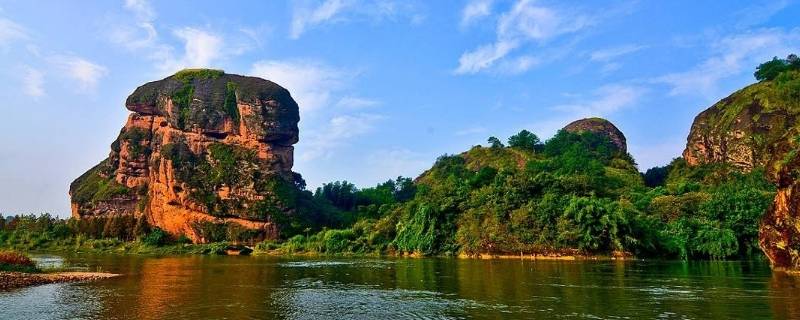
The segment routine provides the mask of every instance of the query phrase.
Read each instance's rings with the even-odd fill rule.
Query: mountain
[[[764,169],[767,177],[778,189],[771,205],[762,217],[759,233],[759,245],[776,269],[800,270],[800,213],[800,160],[797,156],[800,144],[800,68],[790,68],[792,63],[797,64],[796,57],[785,60],[776,59],[761,66],[760,72],[766,71],[770,64],[780,64],[786,68],[761,77],[761,81],[735,92],[701,113],[695,118],[683,155],[690,167],[706,164],[728,164],[741,171],[747,172],[760,168]]]
[[[213,233],[237,232],[258,238],[277,238],[280,232],[279,221],[295,213],[299,186],[303,183],[301,177],[291,171],[293,163],[293,146],[298,140],[298,106],[287,90],[272,82],[260,78],[240,76],[209,69],[187,69],[161,80],[139,86],[127,99],[126,108],[132,112],[111,148],[109,156],[70,184],[72,214],[74,218],[103,217],[131,215],[145,218],[150,224],[176,236],[185,235],[195,242],[213,241]]]

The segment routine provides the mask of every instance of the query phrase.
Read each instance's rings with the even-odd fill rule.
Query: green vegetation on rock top
[[[223,70],[211,69],[204,69],[201,68],[197,69],[184,69],[177,72],[173,75],[174,78],[185,83],[187,83],[195,79],[216,79],[220,77],[225,74]]]

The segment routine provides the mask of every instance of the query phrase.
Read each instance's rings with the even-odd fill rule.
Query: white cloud
[[[184,55],[179,63],[186,67],[209,67],[216,59],[220,58],[222,54],[223,42],[222,38],[209,32],[193,28],[188,27],[173,31],[175,35],[184,41]]]
[[[465,52],[459,59],[459,65],[455,72],[457,74],[465,74],[476,73],[491,66],[498,60],[506,56],[510,52],[518,46],[515,42],[500,41],[496,43],[483,46],[470,52]]]
[[[24,39],[28,37],[26,30],[21,26],[17,24],[10,20],[4,18],[0,18],[0,46],[6,45],[12,41],[17,40]]]
[[[737,27],[744,28],[761,24],[768,21],[773,16],[791,4],[791,1],[787,0],[772,0],[770,1],[764,1],[761,3],[747,7],[735,13],[733,21],[737,21]]]
[[[295,2],[293,9],[289,35],[290,39],[297,39],[310,29],[327,24],[364,20],[379,22],[386,20],[396,21],[400,18],[412,25],[417,25],[423,22],[426,14],[420,12],[416,6],[406,1],[384,0],[369,0],[365,1],[351,0],[305,0]]]
[[[751,74],[754,70],[754,66],[777,55],[784,56],[800,48],[800,29],[791,30],[787,32],[777,29],[764,29],[710,40],[710,57],[694,67],[686,71],[667,74],[653,80],[657,83],[663,83],[672,87],[670,93],[672,95],[700,95],[712,100],[718,95],[718,84],[721,80],[736,76],[740,76],[746,73]]]
[[[590,54],[590,60],[600,62],[607,62],[624,55],[630,54],[636,52],[645,48],[645,46],[639,45],[633,45],[631,44],[602,49],[595,51]]]
[[[138,20],[152,21],[155,17],[155,11],[147,0],[125,0],[124,7],[137,15]]]
[[[607,115],[634,104],[639,100],[644,93],[644,89],[637,87],[615,84],[603,86],[593,91],[591,97],[587,99],[583,99],[572,103],[555,106],[554,109],[562,111],[569,112],[573,117],[577,116],[581,117],[598,116],[602,116]]]
[[[298,147],[299,155],[299,160],[305,162],[320,158],[328,158],[333,150],[347,144],[351,138],[365,134],[373,130],[377,122],[383,119],[383,116],[372,114],[363,113],[352,115],[338,115],[333,117],[326,123],[318,128],[310,128],[306,130],[305,136],[302,148]]]
[[[466,26],[479,19],[487,16],[491,14],[491,7],[494,0],[472,0],[463,8],[461,16],[461,23],[462,27]]]
[[[22,80],[23,86],[22,91],[27,95],[35,98],[43,96],[45,94],[44,85],[44,74],[40,71],[31,67],[25,67]]]
[[[345,81],[345,74],[341,71],[319,63],[304,61],[282,61],[272,60],[256,62],[251,69],[250,74],[272,81],[288,89],[300,107],[301,117],[312,111],[331,104],[331,94],[340,89]]]
[[[380,101],[369,99],[353,96],[345,96],[340,99],[336,104],[337,107],[349,109],[360,109],[372,107],[380,105]]]
[[[540,5],[530,0],[518,0],[509,11],[502,14],[497,23],[495,43],[483,45],[474,50],[463,53],[459,59],[459,65],[455,71],[456,74],[472,74],[490,68],[513,51],[529,43],[543,44],[559,36],[577,32],[593,24],[593,19],[586,15],[578,13],[573,10],[566,10],[562,11]],[[518,68],[526,70],[533,64],[527,64],[527,68]]]
[[[79,91],[91,91],[95,89],[99,80],[108,74],[108,69],[105,67],[79,57],[73,56],[55,56],[50,59],[57,67],[63,71],[66,76],[78,82],[78,87]]]
[[[307,28],[315,26],[329,21],[335,18],[337,14],[341,13],[348,5],[353,4],[349,1],[341,0],[325,0],[317,6],[299,6],[295,7],[292,18],[290,36],[293,39],[297,39],[305,32]]]
[[[606,117],[624,108],[632,107],[638,103],[647,91],[643,88],[619,84],[608,84],[600,87],[592,91],[590,95],[585,97],[579,96],[573,96],[569,99],[574,100],[573,102],[554,106],[551,109],[558,112],[549,117],[525,126],[541,137],[550,137],[567,124],[577,119],[591,117]]]
[[[126,0],[123,7],[133,15],[133,19],[123,19],[119,22],[115,20],[109,23],[107,36],[112,43],[139,54],[147,60],[152,61],[159,75],[168,75],[184,68],[198,67],[209,68],[218,67],[219,61],[229,56],[235,56],[246,52],[250,46],[228,43],[222,35],[206,29],[194,27],[183,27],[172,29],[172,35],[180,41],[182,48],[178,48],[159,40],[159,33],[155,25],[156,12],[147,0]],[[242,35],[251,36],[255,34],[253,30],[249,29],[249,33],[242,31]],[[254,41],[249,38],[245,42]]]

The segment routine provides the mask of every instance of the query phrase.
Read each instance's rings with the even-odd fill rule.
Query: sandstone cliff
[[[564,127],[563,130],[574,133],[589,132],[606,136],[620,149],[623,153],[627,151],[626,139],[624,135],[616,126],[606,119],[598,118],[587,118],[572,122]]]
[[[800,159],[796,159],[800,146],[800,122],[800,71],[788,71],[780,76],[751,85],[725,98],[697,116],[692,126],[683,155],[689,165],[693,166],[710,163],[727,163],[743,171],[748,171],[758,167],[765,167],[769,180],[775,183],[778,189],[774,202],[764,215],[760,227],[759,243],[761,247],[776,269],[800,270],[800,207],[800,179]]]
[[[292,194],[296,191],[295,182],[300,179],[291,170],[293,163],[293,146],[298,140],[298,106],[287,90],[265,79],[228,74],[218,70],[199,69],[181,71],[172,76],[140,86],[127,98],[126,107],[132,112],[116,141],[112,145],[109,157],[71,183],[72,215],[77,218],[113,215],[144,215],[150,223],[174,235],[185,235],[196,242],[206,242],[215,226],[233,225],[260,238],[279,236],[275,219],[292,214]]]

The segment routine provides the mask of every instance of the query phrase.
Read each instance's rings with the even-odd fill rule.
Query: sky
[[[424,1],[404,0],[231,1],[54,1],[0,0],[0,188],[0,214],[45,213],[69,216],[68,183],[106,157],[128,114],[123,101],[136,87],[188,67],[205,67],[269,79],[288,89],[300,106],[300,141],[295,147],[295,171],[302,174],[311,189],[329,181],[346,180],[364,188],[398,176],[416,177],[443,154],[461,153],[495,135],[502,140],[525,128],[546,139],[570,121],[591,116],[608,118],[626,134],[628,148],[642,170],[667,163],[682,152],[694,115],[754,80],[752,74],[758,63],[800,51],[800,4],[790,1],[553,1],[515,0]]]

